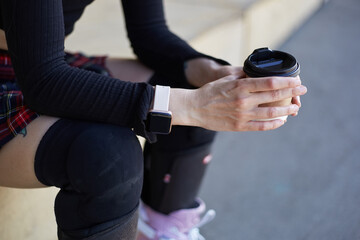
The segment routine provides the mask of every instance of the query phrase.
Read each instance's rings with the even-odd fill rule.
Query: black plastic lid
[[[244,71],[248,76],[253,77],[279,76],[290,77],[288,76],[294,77],[300,74],[300,66],[296,59],[291,55],[285,52],[278,51],[274,51],[266,47],[267,48],[261,48],[257,49],[245,60],[244,65]]]

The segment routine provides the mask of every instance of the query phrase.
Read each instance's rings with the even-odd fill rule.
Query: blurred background
[[[360,129],[359,125],[360,111],[359,102],[360,80],[357,73],[360,65],[360,0],[164,0],[169,27],[192,44],[197,49],[213,56],[225,59],[235,65],[241,65],[246,57],[253,49],[266,46],[289,52],[297,58],[301,65],[301,79],[308,88],[308,94],[302,98],[303,106],[298,117],[289,117],[287,124],[278,130],[267,132],[219,133],[214,148],[214,157],[206,176],[200,196],[206,201],[208,208],[215,208],[218,216],[201,230],[206,239],[237,240],[360,240]],[[56,227],[53,212],[53,199],[57,190],[53,188],[36,190],[17,190],[0,188],[0,240],[56,240]],[[108,54],[123,57],[133,57],[126,35],[119,0],[102,0],[95,2],[87,8],[74,33],[67,39],[66,48],[71,51],[82,51],[89,54]]]

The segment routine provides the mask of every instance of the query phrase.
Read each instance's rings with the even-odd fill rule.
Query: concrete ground
[[[303,82],[308,88],[308,94],[302,98],[303,107],[298,117],[289,119],[286,125],[279,130],[266,132],[230,133],[219,133],[214,149],[214,159],[205,179],[201,195],[206,201],[209,208],[216,208],[218,215],[214,221],[203,228],[204,235],[209,239],[234,240],[360,240],[360,234],[360,115],[359,98],[360,84],[358,71],[360,64],[360,2],[356,0],[332,0],[322,8],[280,48],[297,57],[301,64]]]

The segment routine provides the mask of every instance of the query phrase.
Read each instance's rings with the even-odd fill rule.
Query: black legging
[[[60,233],[65,234],[75,239],[81,239],[98,233],[122,223],[127,218],[132,217],[138,206],[143,183],[143,153],[137,138],[130,129],[113,125],[62,119],[58,121],[47,131],[38,148],[35,161],[35,172],[39,180],[46,185],[60,187],[55,203],[55,213]],[[145,153],[146,159],[146,170],[143,198],[146,203],[155,209],[167,213],[182,208],[191,206],[197,194],[206,165],[202,160],[210,151],[209,146],[214,136],[213,132],[199,128],[187,127],[174,127],[173,133],[167,136],[159,136],[157,143],[146,147]],[[163,182],[163,176],[169,173],[172,177],[170,182]],[[64,237],[59,236],[60,239],[69,239]]]
[[[210,158],[211,147],[215,136],[215,132],[196,127],[178,126],[174,126],[170,135],[158,135],[158,141],[153,144],[146,143],[144,153],[145,162],[144,167],[144,188],[142,192],[142,200],[154,209],[160,212],[167,214],[179,209],[188,208],[196,205],[196,198],[208,163],[207,159]]]

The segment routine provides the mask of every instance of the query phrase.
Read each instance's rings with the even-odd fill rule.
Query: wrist
[[[183,89],[177,88],[171,88],[170,90],[170,94],[169,109],[172,113],[172,124],[174,125],[193,126],[197,126],[198,124],[194,117],[192,117],[196,114],[194,114],[195,110],[193,103],[195,102],[196,90]]]

